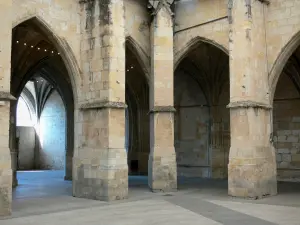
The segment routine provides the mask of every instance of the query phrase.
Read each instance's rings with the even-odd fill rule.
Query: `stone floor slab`
[[[131,224],[140,225],[157,225],[155,224],[165,225],[184,224],[188,225],[192,224],[207,225],[218,225],[222,224],[212,220],[170,203],[160,200],[140,200],[142,201],[117,204],[104,207],[95,207],[87,209],[82,209],[39,215],[10,219],[1,221],[1,225],[37,225],[41,224],[48,225],[55,225],[59,224],[70,225],[80,225],[85,224],[94,225],[133,225]]]
[[[258,204],[241,202],[223,201],[213,200],[209,202],[219,205],[244,214],[259,218],[263,220],[271,222],[275,224],[284,225],[299,225],[300,223],[300,208],[274,205]]]
[[[26,225],[44,224],[48,225],[99,224],[112,225],[141,224],[145,225],[170,224],[174,225],[178,224],[225,225],[269,225],[278,224],[291,225],[300,224],[300,188],[299,184],[280,184],[280,192],[278,196],[253,201],[233,198],[228,197],[226,181],[201,179],[179,179],[179,191],[170,193],[151,193],[147,186],[147,177],[137,176],[129,177],[129,199],[107,203],[107,202],[75,198],[71,194],[71,182],[63,180],[63,171],[40,171],[38,172],[26,172],[18,173],[20,186],[15,189],[13,195],[13,215],[0,221],[1,225]]]

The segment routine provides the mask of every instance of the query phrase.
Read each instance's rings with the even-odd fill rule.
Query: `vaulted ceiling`
[[[217,103],[222,92],[224,88],[229,82],[229,59],[228,55],[218,48],[210,44],[202,42],[199,42],[180,63],[176,71],[181,71],[185,74],[191,76],[199,86],[206,97],[208,103],[212,105]],[[175,72],[175,77],[179,74]]]
[[[300,94],[300,46],[292,55],[289,59],[283,71],[292,81],[299,94]]]
[[[59,52],[51,42],[49,39],[49,35],[37,21],[36,19],[32,19],[19,25],[13,29],[12,47],[11,64],[12,62],[11,72],[12,76],[11,83],[11,90],[12,94],[18,97],[28,80],[35,76],[39,76],[42,72],[44,74],[41,76],[47,76],[47,72],[44,71],[52,68],[64,75],[64,79],[70,84],[70,80],[67,75],[67,71],[65,67]]]

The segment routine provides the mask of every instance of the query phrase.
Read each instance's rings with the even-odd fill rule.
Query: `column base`
[[[73,157],[71,156],[66,156],[66,160],[65,175],[64,180],[68,180],[71,181],[72,179],[72,169]]]
[[[17,171],[13,171],[13,177],[12,184],[12,188],[16,188],[18,186]]]
[[[3,170],[0,169],[0,217],[5,216],[10,216],[12,212],[11,210],[12,206],[12,178],[13,176],[12,171],[11,169],[7,169]]]
[[[73,160],[73,197],[83,198],[106,201],[120,200],[128,198],[128,169],[126,153],[126,149],[99,149],[90,151],[89,149],[81,149],[82,154],[86,155],[95,156],[90,158],[74,157]],[[93,153],[90,155],[88,152]]]
[[[231,156],[229,161],[228,170],[228,193],[230,196],[237,197],[253,199],[260,199],[264,197],[276,195],[277,193],[277,173],[275,157],[275,151],[273,147],[258,147],[251,149],[230,149],[230,151],[235,152],[244,151],[251,152],[257,155],[263,153],[264,157],[250,158],[240,158]]]
[[[148,186],[152,192],[172,192],[177,191],[177,171],[176,156],[174,147],[170,148],[161,148],[155,147],[157,148],[151,149],[148,162]]]

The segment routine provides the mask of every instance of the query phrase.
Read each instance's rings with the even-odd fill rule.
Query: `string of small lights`
[[[36,47],[36,50],[39,51],[43,51],[44,50],[46,53],[48,50],[48,49],[43,49],[43,50],[39,47]],[[49,50],[53,55],[54,54],[60,55],[60,53],[53,50]],[[23,44],[19,41],[17,39],[16,44]],[[28,46],[26,42],[24,42],[23,45],[26,47]],[[31,48],[35,48],[32,44],[30,47]]]
[[[131,71],[129,70],[134,68],[132,65],[131,67],[127,69],[127,72]],[[42,49],[40,47],[36,47],[36,50],[39,51]],[[26,48],[28,46],[26,42],[23,43],[23,44]],[[56,53],[53,49],[51,52],[52,54],[56,54]],[[17,40],[16,42],[17,44],[21,44],[21,42]],[[31,48],[35,48],[32,44],[30,47]],[[43,50],[46,52],[49,50],[45,49]],[[57,51],[57,55],[60,55],[59,51],[58,53]]]
[[[127,68],[127,72],[131,71],[129,70],[135,68],[132,66],[128,69]]]

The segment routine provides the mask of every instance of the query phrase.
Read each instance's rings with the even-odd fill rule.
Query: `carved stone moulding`
[[[13,101],[18,100],[8,92],[2,91],[0,91],[0,101]]]
[[[96,102],[92,102],[81,104],[79,108],[82,110],[97,109],[113,108],[114,109],[126,109],[127,107],[127,105],[125,103],[121,102],[103,101],[94,101]]]
[[[152,15],[155,15],[156,13],[160,8],[161,7],[166,7],[170,14],[172,15],[174,14],[173,9],[174,4],[178,1],[180,0],[148,0],[148,9],[152,11]]]

